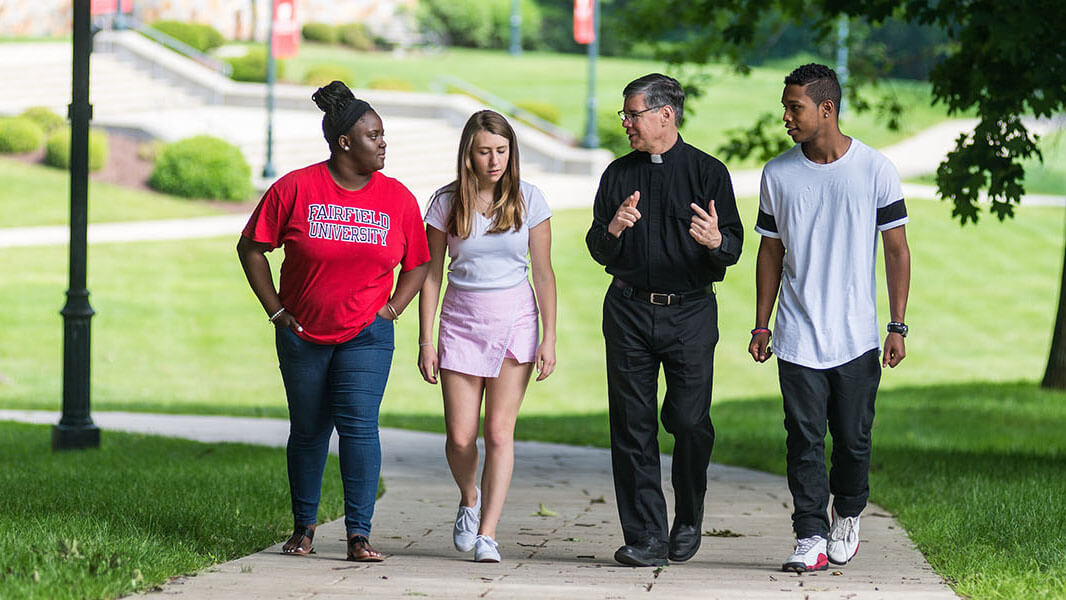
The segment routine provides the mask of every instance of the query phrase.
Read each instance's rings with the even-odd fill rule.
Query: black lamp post
[[[274,56],[273,44],[275,11],[277,7],[272,7],[271,11],[270,22],[267,39],[267,70],[266,75],[267,109],[266,154],[264,167],[262,173],[262,178],[271,179],[276,176],[276,170],[273,163],[273,125],[275,105],[275,84],[277,67]]]
[[[88,136],[92,110],[89,100],[89,62],[92,45],[90,0],[75,0],[73,4],[73,37],[72,102],[69,107],[69,118],[71,122],[69,284],[66,303],[61,312],[64,322],[63,402],[61,421],[52,428],[52,446],[55,450],[99,447],[100,434],[90,415],[90,322],[94,312],[88,301],[89,292],[86,287],[88,156]]]

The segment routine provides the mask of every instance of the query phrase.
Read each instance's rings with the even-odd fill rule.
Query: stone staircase
[[[3,89],[0,93],[0,114],[16,114],[31,106],[45,106],[64,116],[71,99],[72,51],[69,43],[40,42],[36,43],[0,43],[0,79],[3,83]],[[189,94],[181,87],[153,77],[151,73],[135,68],[112,54],[97,52],[91,56],[90,71],[90,100],[94,108],[94,121],[105,122],[111,118],[150,109],[174,108],[202,105],[202,101]]]
[[[220,77],[134,34],[98,39],[90,64],[90,94],[94,126],[133,132],[168,142],[199,134],[215,135],[238,145],[252,169],[254,182],[262,190],[272,181],[261,176],[266,157],[267,117],[263,85],[235,83]],[[454,178],[457,146],[464,118],[480,106],[465,97],[439,99],[430,95],[356,90],[356,94],[369,100],[383,118],[388,146],[385,173],[404,182],[423,203],[433,191]],[[71,45],[63,42],[0,43],[0,115],[18,113],[30,106],[46,106],[64,116],[71,97]],[[601,152],[566,147],[520,124],[518,128],[523,154],[523,178],[538,184],[557,206],[586,206],[591,203],[599,173],[607,161]],[[328,158],[328,149],[321,132],[321,113],[309,98],[314,89],[301,86],[278,86],[278,102],[274,117],[272,161],[277,175]]]

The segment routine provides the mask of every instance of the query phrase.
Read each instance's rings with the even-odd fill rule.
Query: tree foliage
[[[637,40],[657,43],[658,55],[674,63],[730,60],[741,73],[748,69],[746,58],[775,31],[765,26],[768,14],[784,22],[809,24],[814,40],[830,40],[841,15],[875,29],[891,19],[935,28],[947,33],[946,56],[929,73],[935,101],[945,104],[952,115],[975,109],[979,122],[972,133],[961,135],[937,171],[938,194],[954,203],[953,215],[963,224],[979,220],[979,201],[984,194],[990,202],[989,210],[1001,219],[1011,216],[1024,193],[1024,159],[1041,155],[1034,136],[1022,121],[1023,116],[1049,117],[1066,109],[1066,37],[1059,31],[1066,20],[1066,3],[1061,0],[1020,0],[1010,3],[987,0],[634,0],[626,3],[625,28]],[[876,77],[879,70],[873,67],[853,74],[861,80]]]

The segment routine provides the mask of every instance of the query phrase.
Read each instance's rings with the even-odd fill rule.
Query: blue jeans
[[[394,326],[391,321],[377,317],[354,338],[341,344],[325,345],[306,341],[284,326],[276,329],[276,346],[287,397],[290,419],[290,432],[287,445],[287,460],[293,516],[295,525],[308,525],[316,523],[323,473],[332,431],[335,427],[339,436],[339,456],[345,503],[345,523],[348,535],[369,535],[374,508],[381,464],[378,415],[391,364],[394,347]]]

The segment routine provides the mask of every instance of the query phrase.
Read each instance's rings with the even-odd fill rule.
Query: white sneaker
[[[782,566],[783,571],[805,572],[828,569],[827,553],[827,540],[819,535],[806,538],[797,539],[794,551],[786,560]]]
[[[498,544],[493,538],[483,535],[477,535],[475,547],[475,562],[499,563],[501,559],[498,549]]]
[[[841,517],[834,508],[832,512],[833,520],[827,545],[827,555],[830,562],[839,565],[843,565],[856,555],[859,546],[860,516],[848,517]]]
[[[467,507],[460,505],[457,514],[453,530],[453,543],[457,551],[463,552],[467,552],[474,549],[480,522],[481,497],[480,490],[477,488],[477,499],[474,507]]]

